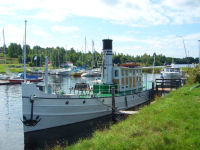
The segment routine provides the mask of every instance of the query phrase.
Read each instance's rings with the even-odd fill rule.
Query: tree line
[[[43,48],[39,46],[33,46],[33,48],[32,48],[28,45],[26,45],[26,63],[28,63],[30,67],[31,66],[37,66],[44,65],[45,61],[45,56],[48,56],[50,62],[53,67],[57,67],[61,66],[61,64],[67,61],[71,61],[74,65],[79,66],[87,66],[88,68],[95,67],[99,67],[100,64],[101,66],[102,60],[102,54],[96,51],[92,52],[90,51],[86,53],[82,53],[81,51],[76,50],[72,48],[68,50],[62,47],[51,47]],[[167,57],[161,54],[157,54],[155,53],[152,55],[145,54],[141,55],[133,56],[115,52],[114,54],[113,52],[113,62],[116,64],[121,64],[127,62],[133,62],[138,63],[143,66],[152,66],[154,61],[154,55],[156,60],[155,63],[156,66],[171,64],[172,60],[172,57]],[[24,49],[20,44],[12,43],[7,47],[6,48],[6,55],[12,58],[18,59],[18,63],[23,63],[23,49]],[[199,62],[198,58],[189,57],[187,58],[174,58],[174,63],[177,64],[185,64],[189,63],[190,64]],[[3,53],[3,47],[1,47],[1,53]]]

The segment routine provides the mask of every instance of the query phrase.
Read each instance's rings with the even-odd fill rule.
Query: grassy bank
[[[6,64],[7,68],[10,72],[19,73],[23,72],[24,70],[24,68],[22,64],[7,64],[7,66]],[[0,73],[2,73],[2,74],[6,73],[6,69],[4,64],[0,64]],[[26,66],[27,70],[25,71],[30,72],[28,71],[38,69],[39,71],[40,67],[29,67],[27,64]],[[44,71],[44,67],[42,67],[41,70]],[[52,69],[52,67],[49,67],[49,69]]]
[[[191,150],[200,148],[200,107],[200,88],[196,88],[190,91],[191,86],[186,86],[171,93],[164,97],[156,99],[155,103],[142,108],[138,114],[130,116],[126,120],[111,126],[110,129],[106,129],[103,131],[98,131],[94,133],[92,139],[81,140],[76,144],[71,146],[67,146],[66,149],[78,150],[99,149],[119,150],[124,149],[142,149],[146,150],[153,149],[151,150],[178,149],[191,149]],[[59,150],[59,147],[54,148]]]
[[[17,72],[15,73],[23,72],[23,69],[22,64],[8,64],[6,65],[8,70],[11,72]],[[6,69],[4,64],[0,64],[0,73],[6,73]]]

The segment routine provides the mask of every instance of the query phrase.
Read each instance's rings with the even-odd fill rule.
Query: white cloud
[[[198,0],[164,0],[160,5],[168,17],[172,18],[172,23],[174,24],[178,24],[191,23],[200,22],[200,1]]]
[[[48,10],[50,11],[41,11],[32,16],[33,18],[41,20],[47,20],[53,22],[59,22],[65,20],[68,15],[66,11],[64,11],[58,10],[54,11]]]
[[[66,17],[70,15],[85,16],[101,18],[116,22],[121,23],[131,24],[139,26],[141,24],[155,25],[164,24],[169,22],[168,18],[162,15],[155,9],[153,4],[148,0],[121,0],[115,1],[95,0],[86,0],[82,1],[78,0],[69,1],[63,0],[56,1],[52,0],[42,0],[44,1],[36,0],[32,1],[18,0],[13,1],[11,0],[7,0],[3,5],[5,9],[12,7],[12,11],[16,12],[16,14],[18,10],[30,11],[28,10],[35,10],[36,14],[33,15],[33,18],[49,20],[50,21],[63,21]],[[142,21],[143,21],[139,23],[136,21]]]
[[[79,28],[75,26],[60,26],[56,25],[52,27],[51,30],[55,32],[63,33],[66,34],[64,33],[69,33],[79,31]]]
[[[51,37],[51,35],[43,31],[41,30],[43,29],[33,29],[31,32],[37,36],[41,38],[42,37],[43,38],[47,38]]]
[[[169,35],[161,37],[150,37],[152,38],[147,37],[143,39],[136,39],[130,36],[125,36],[121,35],[123,36],[112,36],[112,39],[117,42],[115,42],[114,50],[118,53],[121,53],[133,55],[140,55],[145,53],[150,54],[152,55],[154,52],[158,54],[163,54],[167,56],[173,57],[185,57],[185,50],[183,44],[182,38],[177,37],[177,35]],[[187,54],[188,56],[188,50],[190,54],[190,56],[197,57],[198,55],[198,39],[200,39],[200,33],[193,33],[195,34],[190,34],[183,37],[185,43]],[[128,46],[123,46],[125,45],[130,45]]]
[[[24,35],[23,36],[24,32],[23,27],[21,26],[17,26],[10,24],[9,24],[4,27],[5,37],[6,45],[8,45],[8,43],[16,43],[21,44],[23,43]]]
[[[32,15],[33,18],[51,21],[56,22],[65,20],[70,15],[84,16],[100,18],[104,19],[109,20],[116,23],[122,24],[126,24],[137,27],[142,27],[152,25],[159,25],[172,23],[176,24],[189,23],[196,22],[196,21],[200,22],[200,1],[198,0],[163,0],[164,1],[154,3],[149,0],[108,0],[110,1],[102,0],[83,0],[85,1],[75,0],[71,1],[67,0],[61,0],[57,1],[53,0],[17,0],[8,0],[1,3],[0,8],[0,14],[12,15],[15,13],[17,14],[18,11],[34,11],[35,14]]]

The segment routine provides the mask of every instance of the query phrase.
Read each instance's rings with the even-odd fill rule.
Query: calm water
[[[0,101],[0,150],[12,150],[10,149],[20,150],[24,149],[24,142],[23,125],[20,119],[22,118],[22,102],[21,85],[1,85],[0,88],[0,96],[1,94]],[[58,89],[59,87],[62,91],[69,92],[69,88],[70,86],[74,86],[76,82],[87,81],[91,86],[92,84],[92,80],[95,80],[95,78],[74,78],[70,77],[54,76],[49,76],[49,82],[52,83],[56,83]],[[144,84],[144,85],[148,84],[148,88],[151,88],[150,80],[151,82],[153,77],[151,74],[146,75],[148,76],[144,75]],[[158,78],[159,75],[154,76]],[[147,79],[148,82],[145,81]]]

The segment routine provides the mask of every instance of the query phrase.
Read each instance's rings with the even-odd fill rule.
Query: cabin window
[[[129,70],[129,76],[132,76],[132,70]]]
[[[118,77],[119,75],[119,71],[117,70],[115,70],[115,77]]]
[[[175,72],[180,72],[180,69],[179,68],[175,68]]]
[[[124,70],[122,70],[122,76],[124,76]]]
[[[126,76],[128,76],[128,70],[126,70]]]
[[[175,69],[171,68],[170,72],[174,72],[174,70]]]
[[[134,76],[135,74],[135,70],[134,69],[132,73],[133,73]]]

